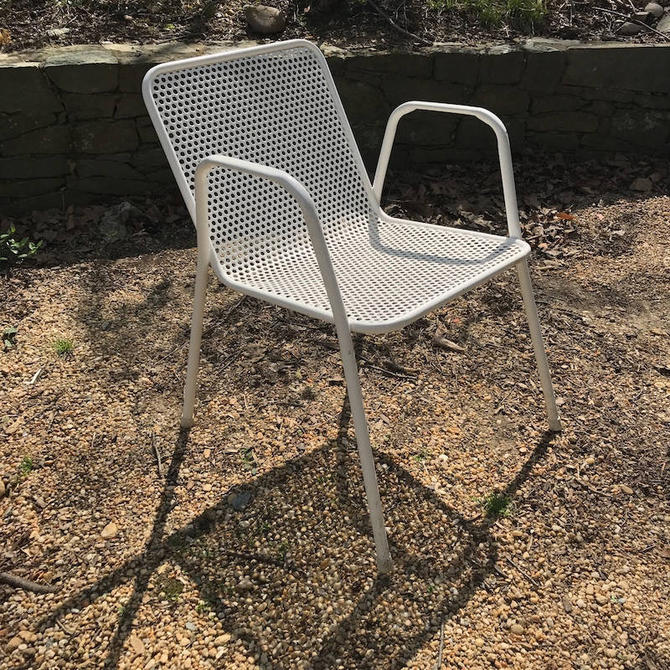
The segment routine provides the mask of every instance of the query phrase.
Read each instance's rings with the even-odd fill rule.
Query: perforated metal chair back
[[[301,182],[311,195],[326,236],[337,226],[365,225],[374,206],[370,183],[324,56],[311,42],[293,42],[274,44],[250,54],[236,52],[166,64],[156,69],[146,83],[155,107],[153,119],[164,127],[163,145],[183,195],[193,214],[194,173],[199,162],[208,155],[221,154],[284,170]],[[294,200],[282,189],[269,182],[229,170],[219,170],[211,178],[210,214],[214,247],[228,272],[232,272],[238,252],[244,252],[245,241],[257,246],[260,236],[272,247],[279,245],[289,265],[292,247],[311,246],[301,213]],[[297,257],[303,259],[304,249],[297,249]]]

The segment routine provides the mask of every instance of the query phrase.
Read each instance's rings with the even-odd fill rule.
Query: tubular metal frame
[[[193,425],[208,268],[211,264],[222,280],[209,237],[208,176],[212,168],[222,168],[252,175],[274,182],[291,195],[300,208],[310,237],[331,308],[339,343],[363,475],[376,552],[377,567],[380,573],[390,572],[392,566],[358,371],[349,321],[333,264],[315,205],[309,193],[299,181],[283,170],[223,155],[210,155],[199,162],[195,174],[194,202],[183,178],[179,178],[175,156],[164,131],[159,136],[197,226],[198,252],[191,332],[181,425],[187,429]],[[509,237],[517,239],[521,238],[509,139],[502,121],[490,111],[476,107],[428,102],[412,101],[401,105],[393,111],[388,120],[373,184],[368,194],[381,218],[393,220],[381,210],[380,202],[388,164],[398,123],[403,116],[414,111],[430,111],[473,116],[490,126],[496,134]],[[539,372],[551,431],[562,430],[556,404],[526,257],[515,263]],[[143,87],[145,101],[157,129],[162,130],[155,105],[151,98],[150,85],[152,74],[165,68],[167,64],[154,68],[146,75]],[[286,48],[290,44],[306,45],[318,51],[315,46],[300,40],[280,44],[277,48]],[[238,51],[266,53],[272,45]],[[214,57],[209,56],[189,60],[208,62]],[[342,113],[341,104],[335,90],[335,102]],[[187,60],[176,64],[182,66]]]

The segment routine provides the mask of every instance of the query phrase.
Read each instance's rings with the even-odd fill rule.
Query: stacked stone
[[[397,104],[414,99],[480,105],[500,115],[508,128],[514,150],[575,152],[585,154],[624,152],[670,155],[670,45],[585,44],[547,40],[530,40],[516,44],[473,48],[447,43],[412,53],[368,51],[351,52],[323,46],[366,163],[373,168],[389,113]],[[177,43],[139,47],[126,45],[66,47],[0,57],[0,210],[6,214],[99,201],[111,197],[163,192],[175,184],[141,99],[141,81],[145,71],[155,63],[229,49],[234,45],[185,45]],[[478,159],[495,153],[494,139],[488,130],[475,120],[437,114],[417,113],[402,121],[393,160],[406,168],[436,162]]]

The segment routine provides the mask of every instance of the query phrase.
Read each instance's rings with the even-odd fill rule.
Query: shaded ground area
[[[560,436],[548,436],[532,352],[512,272],[398,333],[357,338],[362,377],[396,571],[388,579],[378,579],[333,328],[240,296],[210,281],[196,425],[188,434],[177,428],[195,264],[192,229],[169,203],[156,203],[156,212],[175,217],[160,233],[147,202],[126,240],[105,247],[82,226],[92,209],[62,214],[77,244],[52,243],[45,267],[25,269],[0,286],[4,323],[18,326],[15,345],[0,355],[0,473],[9,490],[0,501],[0,570],[61,586],[59,594],[38,595],[0,587],[0,666],[8,668],[434,668],[441,651],[443,668],[592,668],[661,669],[670,665],[668,598],[670,583],[669,427],[670,363],[669,331],[668,172],[662,165],[620,163],[617,168],[546,161],[518,166],[525,228],[534,247],[533,276],[565,428]],[[447,175],[396,179],[388,208],[424,218],[502,231],[497,186],[490,167],[478,174],[454,169]],[[71,339],[73,352],[61,357],[52,349],[55,339]],[[638,196],[627,188],[637,178],[648,179],[649,192]],[[462,353],[436,345],[436,333],[463,347]]]
[[[350,47],[362,46],[419,45],[425,42],[453,41],[476,44],[486,41],[528,36],[542,36],[572,39],[623,40],[662,42],[670,39],[638,24],[638,33],[632,38],[620,29],[626,19],[646,6],[647,2],[626,3],[619,0],[579,0],[568,2],[553,0],[457,0],[378,0],[374,2],[355,0],[270,0],[266,3],[286,11],[287,27],[272,39],[305,38]],[[243,10],[247,0],[127,0],[120,2],[116,0],[0,0],[0,38],[0,49],[11,50],[63,44],[95,43],[100,41],[235,40],[260,37],[248,29]],[[657,18],[650,17],[649,23],[655,26]]]

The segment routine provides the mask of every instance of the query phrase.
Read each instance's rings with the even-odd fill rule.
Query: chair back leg
[[[392,565],[376,474],[373,453],[371,447],[368,427],[366,419],[358,370],[351,334],[348,328],[338,328],[337,329],[349,400],[364,482],[365,490],[376,550],[376,556],[378,572],[382,574],[390,572]]]
[[[549,427],[551,431],[558,432],[563,431],[557,407],[547,358],[537,312],[527,260],[524,259],[516,265],[519,279],[521,292],[529,325],[532,343],[538,368],[548,416]]]

